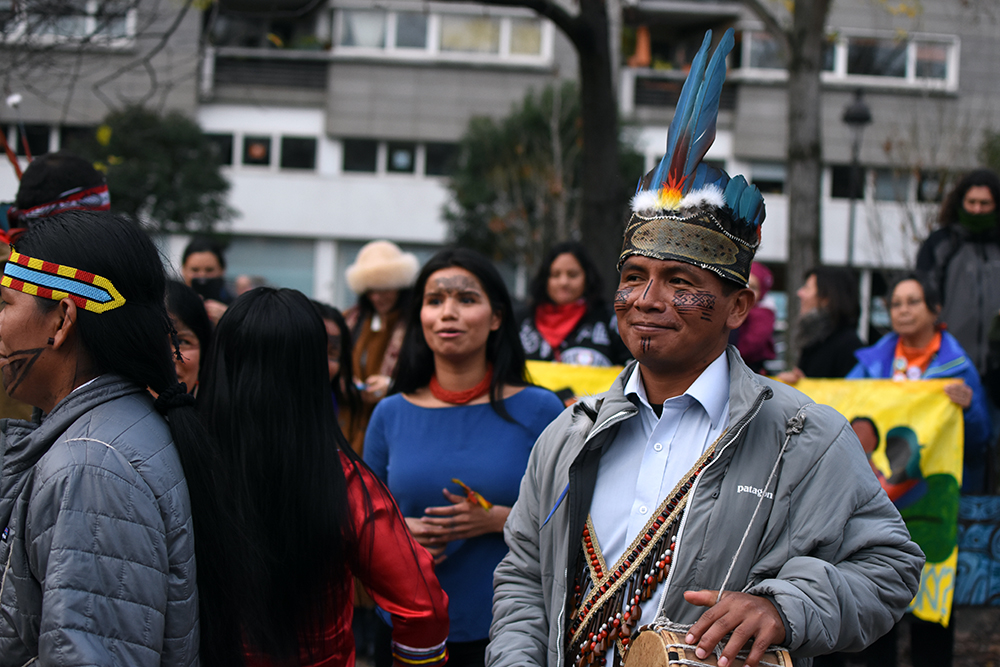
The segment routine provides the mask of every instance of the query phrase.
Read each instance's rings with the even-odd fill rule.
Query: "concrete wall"
[[[0,87],[5,94],[20,93],[25,98],[20,106],[20,116],[28,123],[94,125],[112,109],[133,103],[142,103],[161,110],[179,110],[193,116],[196,109],[199,34],[201,13],[191,8],[181,20],[174,33],[159,51],[161,37],[178,18],[178,4],[170,0],[141,0],[135,16],[135,39],[123,46],[93,44],[86,46],[28,46],[23,41],[0,46]],[[15,112],[3,104],[0,108],[0,124],[18,119]],[[142,62],[147,59],[156,76],[150,76]]]

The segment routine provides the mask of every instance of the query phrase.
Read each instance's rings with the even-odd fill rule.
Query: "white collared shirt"
[[[590,512],[599,546],[609,567],[618,560],[626,548],[638,534],[666,496],[697,461],[704,452],[727,429],[729,414],[729,363],[725,351],[709,365],[684,394],[665,400],[659,419],[649,403],[637,364],[624,387],[625,396],[639,409],[639,414],[623,422],[617,435],[601,457]],[[655,594],[642,606],[644,622],[652,622],[661,595]]]

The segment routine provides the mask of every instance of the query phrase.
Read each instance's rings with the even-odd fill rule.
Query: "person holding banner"
[[[986,492],[986,455],[992,427],[985,393],[975,366],[957,340],[938,320],[941,310],[939,291],[932,281],[920,275],[912,274],[897,282],[892,289],[889,312],[893,331],[885,335],[874,345],[860,349],[855,354],[859,363],[847,374],[848,379],[873,378],[908,380],[943,378],[957,378],[957,382],[946,386],[945,392],[954,403],[963,409],[965,434],[962,493],[967,494],[981,494]]]
[[[939,321],[941,302],[936,284],[924,275],[911,274],[898,281],[892,288],[889,311],[893,330],[874,345],[860,349],[855,354],[859,362],[848,375],[848,379],[879,378],[903,381],[926,379],[957,378],[957,382],[947,385],[944,390],[950,400],[963,409],[965,435],[962,480],[962,494],[982,494],[986,492],[987,466],[986,454],[990,439],[991,425],[986,396],[975,366],[955,337],[949,333]],[[951,665],[954,640],[954,623],[947,626],[913,617],[911,621],[911,652],[915,666]],[[881,666],[885,662],[883,656],[895,657],[896,635],[895,630],[876,642],[866,664]],[[832,666],[846,664],[846,656],[837,656],[822,664]]]
[[[894,626],[917,591],[923,556],[873,475],[857,438],[844,416],[788,386],[752,372],[727,341],[755,303],[748,282],[764,216],[763,197],[743,179],[701,162],[713,139],[726,55],[735,42],[730,28],[707,64],[711,32],[694,60],[671,123],[664,160],[640,181],[619,260],[620,281],[614,305],[623,341],[635,358],[602,395],[587,397],[565,410],[538,439],[504,530],[509,552],[495,571],[489,666],[621,665],[637,667],[665,662],[631,660],[630,647],[645,631],[674,630],[700,661],[714,652],[721,667],[737,664],[737,654],[746,646],[745,665],[755,667],[771,645],[782,644],[805,666],[818,654],[864,648]]]

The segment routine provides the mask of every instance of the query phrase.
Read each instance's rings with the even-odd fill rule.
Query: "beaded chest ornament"
[[[581,552],[573,585],[572,609],[568,621],[568,652],[574,665],[606,664],[609,650],[617,656],[625,655],[634,631],[641,618],[641,604],[650,599],[658,587],[667,577],[674,555],[676,536],[688,499],[688,495],[698,476],[714,458],[715,449],[713,444],[667,496],[639,534],[610,570],[603,558],[590,516],[584,528],[581,543]]]

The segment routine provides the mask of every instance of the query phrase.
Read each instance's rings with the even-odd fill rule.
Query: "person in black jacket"
[[[948,322],[948,328],[971,358],[981,376],[986,376],[988,362],[989,332],[994,319],[1000,311],[1000,290],[996,287],[1000,278],[1000,230],[996,207],[1000,197],[1000,177],[989,169],[979,169],[971,172],[961,179],[945,200],[939,215],[940,228],[931,233],[921,246],[917,258],[917,271],[929,275],[942,295],[942,320]]]
[[[624,364],[631,356],[619,337],[612,312],[603,296],[599,274],[581,243],[565,242],[555,245],[549,250],[532,282],[530,311],[520,319],[519,335],[528,360],[554,361],[585,366],[607,366]]]
[[[778,379],[793,384],[804,377],[833,378],[844,378],[857,362],[853,353],[863,345],[856,331],[859,314],[859,303],[857,285],[852,273],[847,268],[819,266],[809,271],[805,284],[795,293],[800,301],[800,315],[797,323],[802,348],[798,362],[794,368],[778,375]]]

